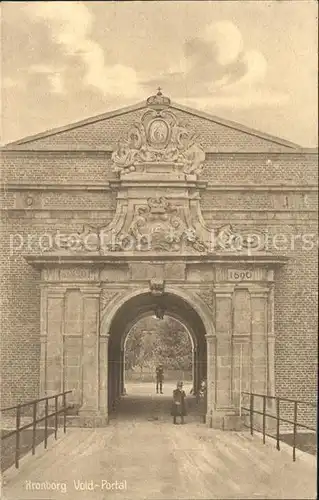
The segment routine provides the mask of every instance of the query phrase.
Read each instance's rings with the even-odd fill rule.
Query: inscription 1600
[[[231,281],[244,281],[253,280],[254,276],[253,277],[253,272],[249,270],[243,270],[229,269],[228,272],[228,280]]]

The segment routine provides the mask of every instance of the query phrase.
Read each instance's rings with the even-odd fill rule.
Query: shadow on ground
[[[163,388],[163,394],[157,394],[153,383],[128,383],[126,387],[127,394],[116,404],[110,416],[110,422],[134,419],[143,420],[154,421],[158,420],[163,421],[171,420],[172,393],[177,384],[171,383],[165,384]],[[202,407],[198,405],[194,396],[190,394],[191,388],[191,384],[185,384],[187,413],[186,422],[202,421]]]

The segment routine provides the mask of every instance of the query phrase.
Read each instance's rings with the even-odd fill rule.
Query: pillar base
[[[108,414],[97,411],[80,410],[78,416],[74,418],[76,418],[78,427],[94,428],[99,427],[106,427],[109,423],[109,419]]]
[[[240,431],[244,429],[244,419],[238,415],[229,415],[224,417],[223,422],[223,430]]]
[[[213,412],[212,414],[206,414],[206,425],[210,428],[223,430],[228,431],[239,431],[244,429],[244,418],[237,415],[226,415],[222,413]]]

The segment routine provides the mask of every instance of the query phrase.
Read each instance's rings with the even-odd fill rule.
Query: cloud
[[[90,10],[83,2],[62,2],[56,1],[54,2],[36,2],[28,4],[27,8],[32,18],[46,23],[51,33],[53,41],[62,47],[65,55],[79,58],[84,65],[85,71],[83,83],[87,86],[92,86],[105,96],[111,94],[126,97],[134,97],[138,95],[140,90],[137,75],[134,69],[119,63],[115,65],[108,65],[105,60],[105,53],[101,46],[91,38],[91,32],[94,19]],[[58,88],[60,84],[57,75],[51,77],[51,82]]]
[[[51,84],[52,92],[55,93],[64,93],[64,83],[62,78],[60,74],[59,73],[55,73],[55,74],[48,75],[48,79]]]
[[[216,108],[243,109],[248,109],[252,107],[267,106],[275,106],[284,104],[288,102],[290,98],[288,94],[281,92],[272,92],[265,88],[260,88],[262,89],[247,90],[241,93],[230,92],[222,94],[217,93],[213,96],[197,97],[182,97],[178,98],[178,102],[201,110],[214,113]]]
[[[243,49],[243,40],[239,30],[232,22],[226,21],[223,21],[214,23],[207,26],[203,36],[203,40],[216,49],[216,62],[221,65],[224,66],[234,63],[238,58]]]
[[[200,37],[190,39],[185,41],[183,48],[184,58],[175,65],[171,66],[169,70],[158,82],[162,88],[167,89],[175,96],[177,101],[201,102],[214,102],[224,106],[239,106],[244,107],[258,103],[280,102],[285,96],[272,93],[269,89],[265,92],[265,81],[267,76],[268,64],[264,55],[258,50],[246,48],[240,30],[229,20],[208,24]],[[154,87],[155,81],[144,82],[150,87]]]
[[[2,80],[2,89],[11,89],[16,88],[14,89],[21,88],[24,86],[21,80],[21,79],[9,77],[4,77]]]
[[[30,66],[28,72],[32,74],[37,74],[44,75],[50,84],[52,93],[62,94],[65,93],[65,88],[63,74],[64,68],[56,68],[50,65],[36,64]]]

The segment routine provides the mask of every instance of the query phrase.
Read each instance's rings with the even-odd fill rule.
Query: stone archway
[[[101,321],[101,342],[108,344],[106,364],[108,368],[106,374],[105,365],[100,378],[100,400],[105,398],[108,412],[121,394],[123,375],[123,341],[133,323],[153,311],[157,304],[157,297],[151,294],[149,289],[141,289],[125,293],[112,301],[104,312]],[[195,372],[195,382],[197,387],[203,377],[207,378],[209,388],[213,387],[210,382],[211,366],[211,355],[210,342],[214,335],[213,319],[204,302],[197,296],[177,287],[167,287],[162,299],[166,312],[179,320],[191,332],[195,346],[194,354]],[[209,390],[208,399],[208,414],[211,410],[212,396]],[[107,384],[101,379],[107,376]],[[104,395],[107,389],[107,397]]]

